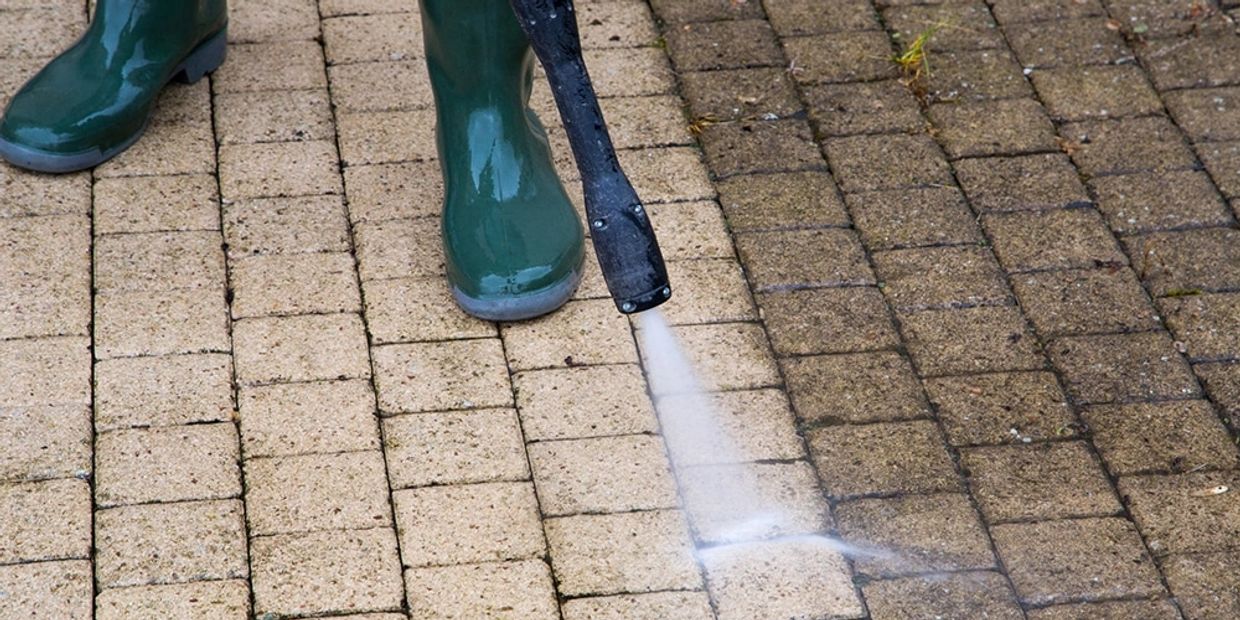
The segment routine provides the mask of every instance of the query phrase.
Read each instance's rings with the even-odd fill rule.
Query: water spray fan
[[[545,71],[581,176],[590,234],[604,279],[618,309],[626,314],[644,311],[667,301],[672,296],[666,268],[648,213],[620,166],[583,59],[574,8],[572,0],[510,0],[516,15]]]

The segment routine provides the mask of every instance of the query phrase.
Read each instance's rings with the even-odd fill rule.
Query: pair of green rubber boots
[[[455,300],[467,313],[489,320],[521,320],[550,312],[565,303],[579,284],[583,254],[583,229],[556,172],[543,127],[528,105],[534,57],[507,0],[420,0],[426,56],[437,108],[438,147],[445,188],[441,227],[447,273]],[[227,14],[224,0],[98,0],[91,24],[81,39],[52,61],[13,96],[0,124],[0,156],[17,166],[43,172],[67,172],[91,168],[120,153],[141,136],[163,87],[174,79],[193,83],[220,66],[225,58]]]

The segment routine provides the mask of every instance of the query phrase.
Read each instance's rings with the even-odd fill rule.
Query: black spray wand
[[[510,0],[516,15],[546,73],[582,179],[586,212],[596,255],[609,290],[619,310],[626,314],[648,310],[666,301],[671,295],[666,269],[648,214],[620,166],[583,59],[574,8],[572,0]]]

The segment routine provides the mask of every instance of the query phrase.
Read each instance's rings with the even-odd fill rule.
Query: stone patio
[[[502,326],[465,317],[448,299],[438,241],[439,177],[417,6],[410,0],[232,0],[229,61],[209,81],[169,88],[143,141],[92,172],[48,178],[0,165],[0,620],[231,618],[717,620],[998,618],[1235,620],[1240,614],[1240,113],[1239,1],[1211,0],[578,0],[586,51],[623,163],[652,211],[678,295],[664,310],[716,396],[743,462],[710,464],[757,472],[765,493],[796,510],[796,528],[782,538],[693,552],[717,540],[718,515],[684,487],[698,469],[671,468],[650,395],[637,324],[616,313],[594,263],[575,299],[550,318]],[[0,102],[84,29],[81,0],[0,0]],[[544,83],[534,97],[573,195],[577,176]],[[927,30],[930,74],[913,82],[890,58]],[[807,540],[815,533],[895,552],[850,560]]]

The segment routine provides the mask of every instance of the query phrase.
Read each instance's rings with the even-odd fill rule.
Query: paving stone
[[[725,69],[759,66],[783,66],[782,55],[776,37],[769,24],[761,19],[749,20],[731,20],[693,24],[689,26],[667,30],[667,46],[678,71]]]
[[[701,138],[708,164],[717,177],[726,177],[738,174],[819,168],[824,166],[822,158],[808,123],[801,120],[779,121],[741,121],[711,125],[702,132]]]
[[[0,480],[7,481],[34,480],[62,477],[86,477],[92,473],[92,438],[91,413],[87,405],[63,405],[59,406],[24,406],[16,407],[0,406],[0,445],[6,445],[6,450],[0,452]]]
[[[246,457],[275,456],[377,449],[379,445],[378,429],[374,417],[373,393],[366,380],[353,380],[245,387],[240,390],[240,425],[243,451]]]
[[[1125,244],[1138,275],[1154,295],[1190,294],[1194,291],[1232,290],[1240,286],[1240,232],[1232,228],[1210,228],[1204,229],[1159,233],[1126,238]]]
[[[1054,208],[1087,204],[1090,200],[1069,160],[1062,155],[1048,153],[1006,158],[965,159],[955,163],[956,175],[973,206],[982,211],[1003,211],[1027,209]]]
[[[950,50],[995,48],[1004,46],[1003,37],[984,3],[975,1],[927,5],[893,6],[883,10],[883,17],[889,29],[894,31],[893,37],[908,46],[922,33],[931,33],[925,42],[931,49]]]
[[[1116,514],[1121,509],[1104,471],[1083,442],[1073,442],[969,448],[962,451],[961,464],[966,470],[973,493],[988,522],[1036,519],[1049,519]]]
[[[1158,315],[1131,270],[1124,268],[1103,268],[1101,269],[1053,271],[1020,274],[1011,278],[1013,289],[1038,333],[1045,337],[1057,335],[1156,330],[1159,326]]]
[[[811,119],[818,133],[833,136],[894,132],[916,132],[926,125],[915,98],[904,84],[897,80],[882,81],[839,84],[825,84],[806,87],[805,95]]]
[[[981,242],[982,237],[975,218],[958,189],[948,187],[850,194],[845,198],[863,242],[870,251],[896,248]]]
[[[422,59],[388,62],[371,62],[328,66],[332,98],[338,110],[345,112],[398,110],[427,108],[434,105],[426,63]]]
[[[254,538],[251,543],[252,584],[256,614],[286,615],[401,608],[403,596],[396,537],[391,528],[374,528],[365,530],[319,532]]]
[[[224,260],[219,233],[214,232],[178,232],[111,235],[99,237],[96,241],[94,251],[94,288],[100,292],[166,290],[192,288],[207,288],[218,286],[224,279]]]
[[[1126,262],[1114,239],[1097,212],[1091,209],[1061,209],[1052,211],[987,214],[982,217],[982,224],[993,241],[995,253],[1001,265],[1010,272],[1015,272],[1059,268],[1086,268]]]
[[[771,354],[767,338],[760,325],[753,323],[727,323],[704,325],[680,326],[672,329],[687,358],[694,364],[698,377],[706,391],[720,391],[769,387],[780,383],[776,364]],[[651,394],[658,396],[676,392],[684,387],[655,373],[651,377]],[[650,347],[643,342],[642,354],[647,357]],[[650,368],[650,360],[644,356],[645,367]]]
[[[930,107],[928,114],[931,121],[936,125],[937,135],[949,156],[954,158],[975,156],[1010,155],[1051,150],[1055,148],[1055,130],[1042,107],[1036,100],[1022,98],[960,104],[956,103],[938,104]]]
[[[771,115],[778,117],[792,116],[802,110],[796,91],[786,72],[779,68],[754,68],[686,73],[681,76],[684,92],[692,118],[716,121],[760,117]]]
[[[517,370],[565,366],[637,362],[637,356],[628,322],[623,315],[616,313],[612,300],[571,301],[557,312],[537,320],[503,325],[502,334],[509,363]]]
[[[802,84],[839,83],[883,80],[897,77],[896,67],[889,59],[892,53],[890,41],[882,31],[842,32],[784,39],[783,44],[793,79]]]
[[[706,551],[703,558],[707,580],[715,600],[718,620],[742,620],[761,617],[809,617],[813,614],[827,614],[831,617],[849,618],[863,616],[864,610],[852,583],[845,558],[825,545],[806,545],[799,541],[789,540],[722,546]]]
[[[934,54],[932,73],[924,77],[926,97],[929,102],[952,102],[1027,97],[1032,96],[1033,92],[1014,56],[1005,49],[985,49],[983,50],[944,52]]]
[[[858,572],[869,577],[889,577],[931,571],[950,571],[994,568],[995,562],[985,530],[976,512],[965,495],[952,493],[879,499],[866,499],[844,502],[837,506],[835,512],[841,537],[851,542],[880,550],[888,555],[856,558],[855,563]]]
[[[95,513],[96,579],[102,588],[221,579],[243,579],[247,577],[245,514],[240,500],[213,500],[159,504],[145,504],[100,510]]]
[[[223,580],[176,584],[145,586],[102,590],[96,598],[96,617],[100,620],[157,620],[176,617],[209,617],[221,620],[242,620],[250,616],[249,584],[242,580]]]
[[[1233,472],[1191,473],[1167,476],[1137,476],[1119,478],[1119,491],[1153,553],[1159,555],[1170,553],[1205,552],[1231,548],[1240,532],[1240,505],[1234,492],[1217,493],[1220,486],[1235,490],[1239,481]]]
[[[238,144],[291,141],[334,140],[335,136],[328,93],[324,91],[277,91],[271,92],[219,94],[214,105],[216,135],[220,144]]]
[[[560,593],[564,595],[591,594],[636,593],[674,589],[694,589],[701,586],[701,578],[695,565],[691,542],[681,512],[660,510],[604,515],[584,515],[546,519],[544,525]]]
[[[100,432],[120,428],[142,426],[168,426],[205,422],[229,421],[233,412],[231,359],[226,354],[123,358],[98,361],[95,366],[95,429]]]
[[[729,228],[736,232],[787,227],[839,226],[848,224],[848,218],[831,176],[822,170],[738,176],[718,182],[719,197]]]
[[[709,258],[733,258],[735,254],[722,211],[715,201],[698,201],[651,205],[648,212],[665,260],[670,261]]]
[[[677,503],[675,482],[662,444],[657,438],[643,435],[622,436],[534,443],[528,446],[529,459],[538,488],[540,506],[544,514],[553,516],[584,513],[617,512],[675,507]]]
[[[231,308],[234,318],[298,314],[323,314],[361,311],[354,258],[346,253],[311,254],[277,255],[247,257],[232,261],[229,265],[230,280],[234,293]]]
[[[260,254],[282,254],[350,251],[348,220],[340,196],[322,196],[316,197],[263,199],[241,201],[228,206],[225,211],[225,237],[230,258]]]
[[[1223,293],[1219,294],[1195,295],[1159,299],[1158,303],[1168,327],[1178,342],[1184,343],[1187,355],[1193,361],[1204,360],[1233,359],[1240,357],[1240,336],[1235,328],[1240,320],[1240,293]]]
[[[372,352],[380,410],[382,414],[404,413],[480,407],[507,407],[513,405],[507,367],[503,355],[503,347],[498,339],[483,339],[375,347]]]
[[[1240,572],[1240,554],[1234,552],[1194,555],[1173,555],[1163,560],[1163,570],[1176,601],[1187,618],[1199,619],[1214,618],[1226,618],[1240,608],[1240,583],[1236,580]],[[1178,617],[1172,614],[1169,618]]]
[[[195,499],[219,499],[239,496],[241,492],[238,467],[238,445],[235,426],[225,423],[158,428],[119,430],[98,435],[95,445],[98,468],[95,490],[96,506],[104,507],[160,501],[171,502]]]
[[[250,459],[245,463],[247,519],[252,536],[333,529],[359,529],[392,525],[388,505],[383,455],[377,451],[335,453]]]
[[[675,325],[757,320],[757,314],[740,264],[733,259],[705,259],[667,262],[668,276],[671,282],[677,283],[675,302],[665,305],[662,309],[669,323]]]
[[[420,488],[393,492],[403,563],[410,567],[526,559],[545,555],[545,545],[540,521],[539,506],[532,484],[527,482],[494,483]]]
[[[212,87],[218,93],[282,90],[322,89],[327,87],[327,80],[323,68],[322,46],[316,41],[282,41],[250,44],[229,44],[228,61],[212,74]]]
[[[1053,374],[1046,372],[1015,372],[930,379],[925,382],[925,387],[951,445],[967,445],[1017,443],[1076,435],[1078,425]]]
[[[710,606],[709,597],[703,592],[657,592],[637,595],[620,595],[604,597],[588,597],[569,600],[561,606],[565,620],[692,620],[714,618],[714,613]]]
[[[1167,93],[1163,98],[1167,108],[1189,139],[1194,141],[1239,140],[1240,134],[1236,122],[1240,120],[1240,88],[1236,87],[1229,88],[1189,89]]]
[[[10,166],[0,169],[0,185],[5,191],[5,203],[0,206],[0,218],[70,214],[84,215],[90,211],[92,185],[89,173],[68,174],[52,176],[29,172]],[[102,223],[98,221],[100,204],[96,202],[94,207],[97,227]],[[95,198],[100,199],[98,186],[94,186]],[[2,89],[5,94],[13,91]]]
[[[746,233],[735,237],[740,257],[747,270],[750,283],[756,291],[784,289],[795,286],[833,286],[874,284],[874,278],[855,233],[844,229],[813,229],[809,230]]]
[[[938,148],[928,136],[920,135],[916,136],[897,134],[893,135],[858,136],[830,139],[824,143],[828,159],[842,189],[849,192],[928,186],[953,186],[946,162]]]
[[[0,340],[0,365],[6,369],[7,380],[0,384],[0,401],[9,406],[69,403],[88,403],[90,399],[90,356],[88,339],[77,337],[64,337],[21,340]]]
[[[415,11],[408,13],[396,13],[385,15],[346,16],[322,20],[322,28],[327,64],[341,64],[368,61],[397,61],[421,56],[420,49],[415,43],[422,38],[419,14]]]
[[[235,0],[231,8],[228,35],[229,41],[261,41],[281,39],[303,40],[316,38],[319,33],[319,15],[317,3],[306,0],[280,0],[274,3],[260,2],[256,0]],[[270,8],[272,12],[278,11],[279,19],[271,15],[265,8]]]
[[[193,174],[212,174],[215,170],[215,145],[209,122],[168,119],[173,113],[164,111],[172,108],[158,107],[143,136],[147,139],[137,142],[123,153],[97,167],[95,171],[96,178],[132,176]],[[203,101],[195,103],[200,110],[208,110],[209,106],[205,100],[205,82],[201,82],[204,94]]]
[[[387,164],[349,166],[344,172],[344,181],[349,200],[349,217],[356,222],[435,216],[439,214],[443,199],[443,185],[438,162],[403,162]]]
[[[1224,86],[1237,84],[1240,80],[1240,64],[1234,60],[1240,52],[1240,44],[1232,32],[1222,32],[1214,34],[1180,39],[1153,40],[1138,50],[1155,86],[1160,90]]]
[[[1019,309],[1011,306],[981,307],[942,310],[927,310],[898,316],[911,356],[923,376],[992,371],[1042,369],[1044,363],[1039,346]]]
[[[951,460],[933,423],[928,421],[881,423],[858,426],[834,426],[817,429],[809,433],[810,448],[828,494],[835,499],[877,494],[957,491],[960,485]]]
[[[231,200],[262,197],[302,196],[341,193],[341,184],[335,143],[326,141],[307,141],[248,145],[224,145],[219,148],[219,163],[221,191],[224,197]]]
[[[577,8],[578,20],[581,25],[580,34],[583,49],[591,49],[609,47],[630,48],[655,45],[658,35],[650,9],[646,3],[633,0],[620,2],[586,3]]]
[[[1162,109],[1162,103],[1147,81],[1140,68],[1130,65],[1070,68],[1035,71],[1032,75],[1032,81],[1051,117],[1059,121],[1065,121],[1158,114]]]
[[[149,232],[183,230],[219,230],[220,224],[217,181],[210,175],[189,175],[103,178],[94,183],[94,234]]]
[[[792,460],[803,457],[804,451],[787,396],[779,389],[762,389],[719,393],[708,396],[696,394],[683,394],[661,397],[656,404],[665,422],[660,429],[672,461],[676,467],[761,461]],[[704,416],[711,416],[722,432],[702,437],[691,423],[673,424],[675,420],[692,421]]]
[[[1132,55],[1120,34],[1112,28],[1105,16],[1101,16],[1012,25],[1006,31],[1013,49],[1023,65],[1027,67],[1042,67],[1110,64]]]
[[[876,30],[881,28],[871,4],[862,0],[843,0],[827,4],[816,3],[811,0],[776,0],[768,4],[763,4],[768,18],[776,32],[782,37],[840,31],[865,30]]]
[[[781,361],[790,397],[800,419],[812,423],[852,423],[901,420],[927,416],[929,410],[919,384],[908,362],[896,352],[874,352],[843,355],[797,357]]]
[[[1000,304],[1007,303],[1011,298],[1002,272],[990,251],[984,248],[964,246],[900,250],[874,253],[872,257],[882,285],[882,291],[897,310],[905,311],[937,307],[950,307]]]
[[[1182,617],[1174,606],[1166,600],[1152,600],[1148,601],[1116,601],[1092,603],[1082,603],[1058,605],[1030,611],[1027,617],[1031,620],[1125,620],[1129,618],[1143,618],[1151,620],[1174,620]]]
[[[826,530],[831,522],[828,505],[820,491],[814,469],[803,460],[791,463],[748,463],[696,466],[680,471],[678,478],[686,512],[697,540],[704,544],[718,543],[722,544],[790,535],[811,535]],[[770,506],[780,506],[777,516],[770,513]]]
[[[426,109],[413,110],[370,112],[352,112],[339,114],[337,127],[341,160],[345,165],[372,164],[407,161],[425,161],[437,158],[434,110]]]
[[[409,597],[410,615],[415,618],[442,618],[446,620],[465,620],[470,618],[497,617],[527,618],[531,620],[553,620],[559,617],[551,576],[546,564],[539,560],[527,560],[518,562],[488,563],[410,569],[405,572],[405,584],[408,591],[418,595]]]
[[[1221,143],[1205,143],[1197,145],[1196,150],[1209,174],[1222,193],[1229,198],[1233,198],[1240,194],[1240,143],[1228,142]]]
[[[947,574],[930,580],[920,576],[899,579],[872,581],[861,588],[872,618],[886,620],[914,620],[920,618],[942,618],[979,616],[999,620],[1020,620],[1024,615],[1006,578],[998,573],[988,572]]]
[[[1120,401],[1193,397],[1200,394],[1196,382],[1182,356],[1177,353],[1169,337],[1157,332],[1063,338],[1050,342],[1048,349],[1051,359],[1064,375],[1071,395],[1078,403],[1100,403]]]
[[[875,287],[845,287],[826,289],[810,289],[760,294],[757,298],[776,353],[780,355],[798,355],[847,352],[898,347],[899,339],[882,294]]]
[[[384,421],[385,451],[388,457],[388,477],[392,488],[431,485],[523,480],[528,480],[530,476],[520,423],[515,412],[509,409],[492,409],[395,416]]]
[[[1181,171],[1177,172],[1154,172],[1150,174],[1101,177],[1090,181],[1090,186],[1097,197],[1097,206],[1106,216],[1114,231],[1121,234],[1154,231],[1160,229],[1211,226],[1224,226],[1234,221],[1205,172]]]
[[[1082,598],[1101,598],[1154,596],[1164,592],[1157,570],[1130,522],[1115,517],[1001,525],[990,528],[996,547],[1023,602],[1034,605],[1042,605]]]
[[[1230,441],[1228,433],[1208,401],[1194,400],[1091,407],[1085,410],[1083,417],[1091,429],[1094,442],[1113,475],[1166,471],[1177,472],[1207,468],[1232,469],[1240,462],[1240,456]]]
[[[63,479],[0,486],[0,511],[7,516],[0,524],[0,563],[8,564],[21,562],[76,558],[89,558],[91,553],[91,490],[85,481],[74,479]]]
[[[0,50],[0,57],[39,58],[55,55],[82,33],[84,25],[79,15],[63,13],[46,6],[40,7],[34,6],[31,10],[10,12],[6,17],[5,27],[1,31],[5,44]]]
[[[1222,420],[1234,429],[1240,427],[1240,363],[1234,362],[1226,363],[1204,364],[1193,365],[1193,369],[1203,385],[1206,393],[1218,409]]]
[[[657,425],[640,369],[634,365],[610,365],[563,368],[520,372],[512,377],[526,439],[532,440],[579,438],[654,432]]]
[[[247,385],[282,382],[358,378],[370,377],[370,363],[367,355],[365,335],[360,317],[354,313],[284,317],[243,319],[235,323],[233,339],[238,382]]]
[[[682,98],[668,95],[633,97],[611,97],[600,100],[600,106],[607,121],[608,128],[616,148],[622,149],[693,144],[693,137],[687,126]]]
[[[4,592],[6,598],[4,613],[7,618],[55,618],[59,620],[89,620],[93,614],[92,596],[93,590],[91,563],[87,560],[70,560],[66,561],[29,563],[0,566],[0,592]]]
[[[426,277],[442,277],[445,271],[442,242],[426,243],[428,239],[437,240],[441,238],[441,226],[438,218],[416,218],[361,223],[356,230],[357,256],[360,276],[363,281],[385,278]]]
[[[710,199],[714,198],[715,192],[708,177],[705,165],[701,162],[698,150],[690,147],[670,147],[653,149],[636,149],[619,152],[618,158],[638,193],[647,204],[665,202]]]
[[[1148,170],[1169,170],[1194,168],[1199,167],[1192,152],[1185,143],[1181,131],[1164,116],[1100,120],[1066,124],[1061,129],[1065,147],[1083,173],[1090,175],[1137,172]]]
[[[590,72],[590,77],[600,97],[675,94],[675,77],[665,50],[657,47],[641,47],[637,48],[600,48],[583,50],[583,56]]]

